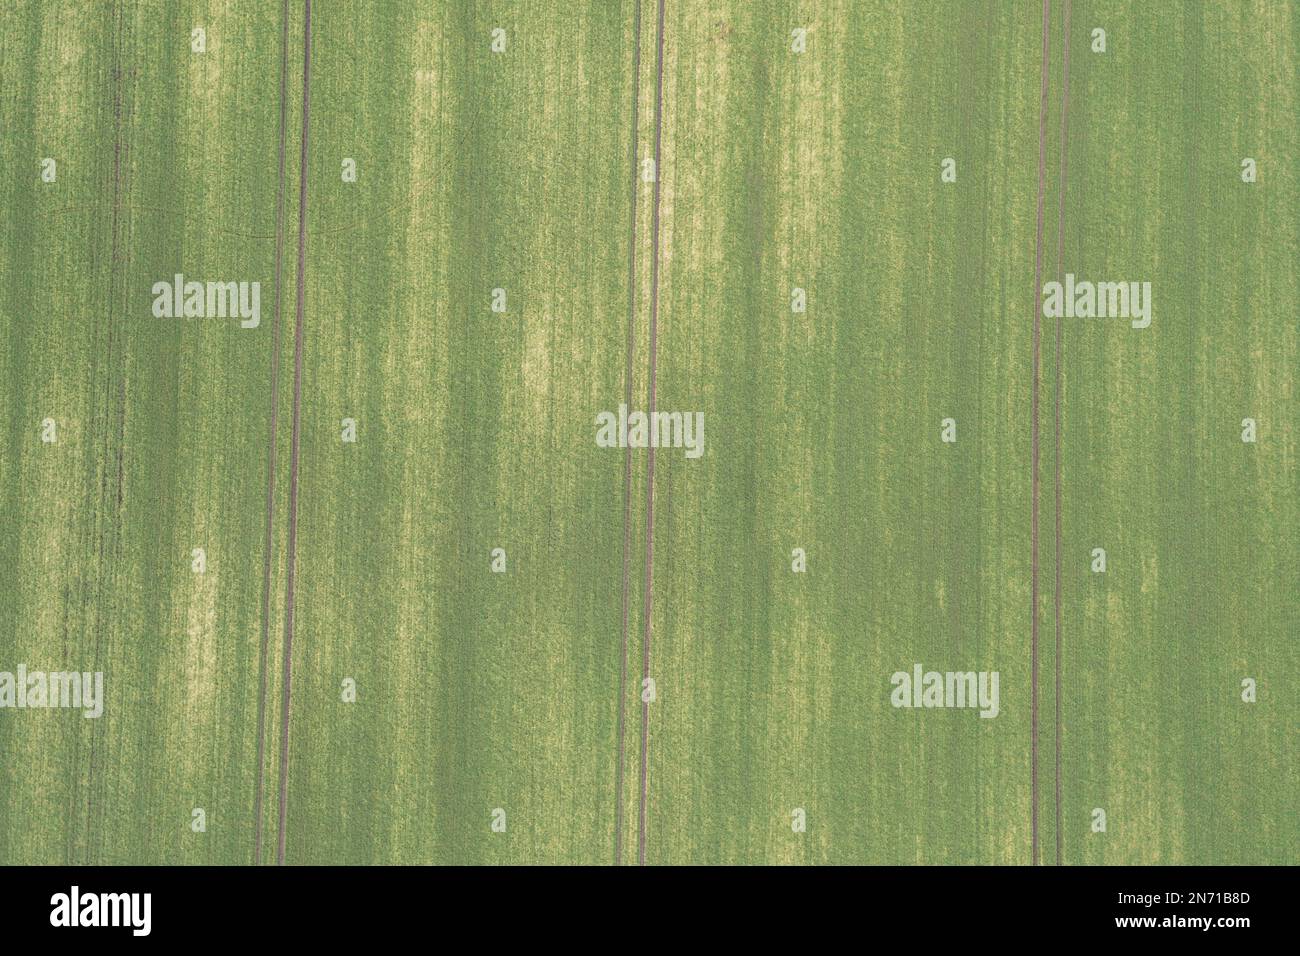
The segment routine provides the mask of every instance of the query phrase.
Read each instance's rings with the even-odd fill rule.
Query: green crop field
[[[1300,863],[1300,467],[1300,75],[1300,3],[1293,0],[431,0],[8,1],[0,25],[0,864],[1087,864]]]

